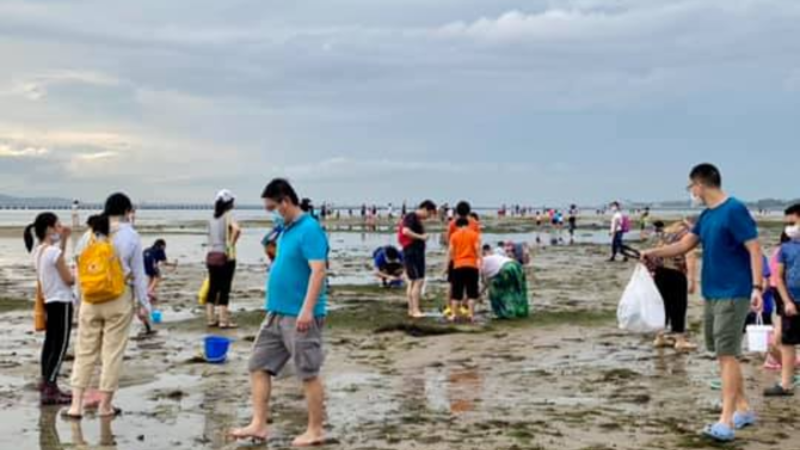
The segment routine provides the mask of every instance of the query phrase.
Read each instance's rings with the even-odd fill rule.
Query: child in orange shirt
[[[451,289],[450,314],[447,319],[454,322],[457,314],[466,298],[468,309],[468,317],[470,321],[474,321],[475,304],[479,297],[479,291],[481,248],[480,234],[470,227],[470,221],[466,218],[459,218],[456,222],[456,230],[450,235],[449,258],[453,264],[453,270],[451,280]]]

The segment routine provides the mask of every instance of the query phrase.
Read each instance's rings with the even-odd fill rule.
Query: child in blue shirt
[[[782,359],[781,382],[773,387],[764,391],[766,397],[786,397],[794,395],[795,360],[797,355],[796,346],[800,344],[800,317],[797,312],[800,308],[800,204],[796,204],[787,209],[785,213],[786,226],[785,232],[789,240],[782,244],[778,259],[778,292],[779,296],[778,307],[782,325],[781,338],[781,351]]]

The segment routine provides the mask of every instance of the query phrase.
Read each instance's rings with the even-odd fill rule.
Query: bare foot
[[[292,447],[312,447],[324,445],[325,441],[324,435],[322,432],[314,433],[308,431],[295,439],[292,444]]]
[[[689,342],[685,340],[679,340],[675,345],[675,349],[680,352],[690,352],[696,350],[697,350],[698,346],[696,344]]]
[[[268,431],[266,427],[259,427],[252,424],[245,428],[232,429],[229,433],[229,437],[230,437],[236,440],[245,440],[250,439],[254,441],[265,442],[268,438]]]
[[[102,418],[112,418],[120,416],[122,413],[122,409],[115,407],[98,407],[97,417]]]

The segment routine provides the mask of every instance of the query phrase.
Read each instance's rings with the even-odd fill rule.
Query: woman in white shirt
[[[527,285],[524,269],[520,263],[506,256],[494,253],[490,245],[484,245],[481,272],[485,287],[488,291],[492,309],[496,317],[500,319],[528,318],[529,312]]]
[[[24,239],[27,250],[32,253],[34,266],[37,274],[37,282],[45,303],[46,319],[45,337],[41,357],[41,372],[40,397],[42,405],[68,405],[72,399],[71,394],[61,391],[58,386],[57,379],[65,356],[68,350],[74,309],[72,285],[76,282],[66,262],[65,249],[71,230],[67,227],[62,226],[57,216],[49,212],[38,214],[34,223],[25,228]]]
[[[232,320],[229,308],[232,285],[236,269],[236,246],[241,234],[241,228],[233,216],[233,211],[235,204],[235,196],[228,190],[221,190],[216,196],[214,216],[209,222],[208,231],[208,249],[206,262],[209,274],[209,289],[207,303],[207,327],[218,327],[222,329],[229,329],[238,328],[237,324]]]

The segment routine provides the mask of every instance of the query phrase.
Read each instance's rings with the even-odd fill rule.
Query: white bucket
[[[774,330],[773,326],[764,325],[762,315],[758,314],[755,325],[749,325],[746,329],[748,348],[749,352],[760,353],[766,353],[769,349],[770,343]]]

